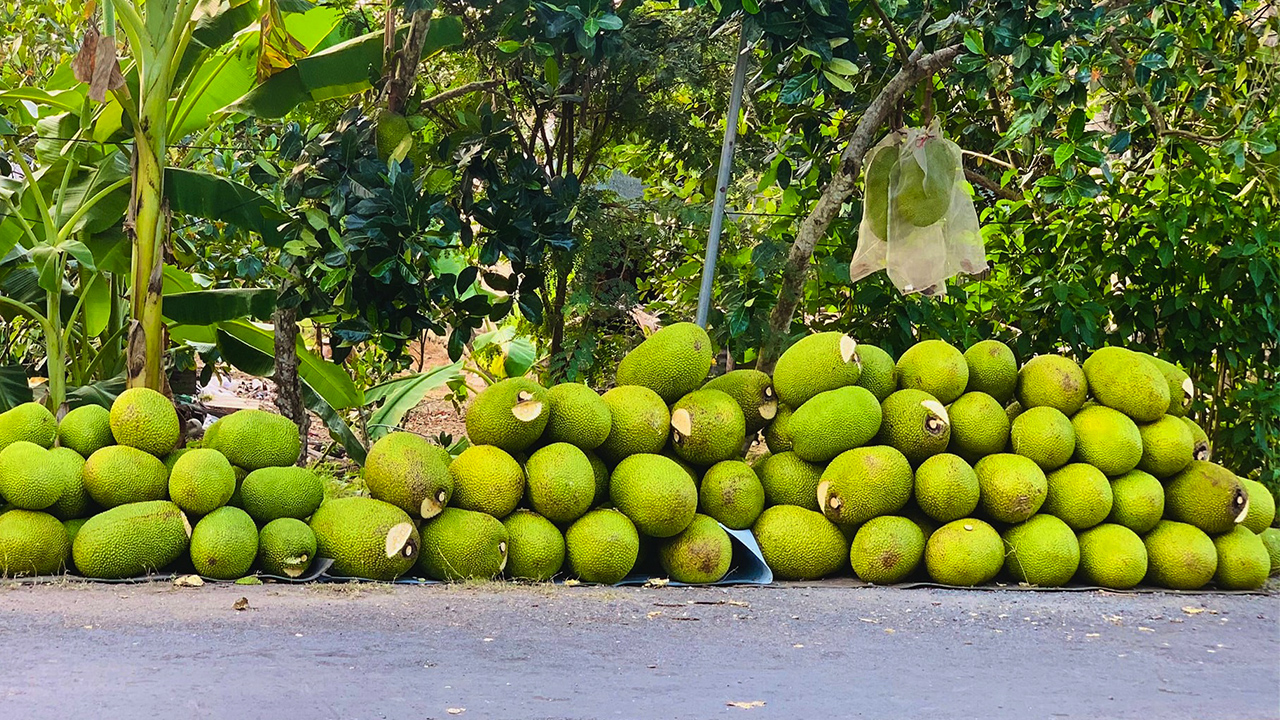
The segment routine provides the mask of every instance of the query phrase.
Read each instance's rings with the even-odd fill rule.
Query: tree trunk
[[[415,11],[411,18],[409,31],[404,43],[393,56],[389,70],[390,76],[386,88],[387,110],[403,116],[409,94],[413,88],[421,58],[422,50],[431,24],[432,9]]]
[[[297,313],[295,308],[277,308],[273,316],[275,339],[275,365],[274,378],[277,390],[276,405],[282,415],[289,418],[298,426],[302,444],[299,463],[307,456],[308,444],[309,415],[303,402],[301,381],[298,372],[299,362],[296,346],[298,336]]]
[[[770,318],[770,327],[760,351],[756,368],[769,373],[787,344],[792,319],[801,299],[814,249],[857,186],[864,156],[873,143],[875,136],[900,98],[917,82],[950,65],[964,50],[963,45],[952,45],[922,57],[920,48],[913,52],[901,68],[866,109],[840,158],[839,167],[808,214],[801,223],[784,267],[778,299]]]

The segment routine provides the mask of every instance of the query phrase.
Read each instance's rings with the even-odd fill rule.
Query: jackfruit
[[[1148,559],[1147,550],[1142,538],[1130,528],[1118,524],[1104,523],[1079,534],[1078,539],[1080,554],[1079,579],[1088,584],[1111,589],[1131,589],[1142,581],[1148,570]]]
[[[731,371],[707,382],[702,388],[708,390],[718,390],[727,394],[738,404],[744,416],[746,436],[753,437],[777,416],[778,402],[774,392],[772,380],[768,374],[755,369],[741,369]]]
[[[1215,585],[1222,590],[1252,590],[1262,587],[1266,582],[1270,572],[1270,557],[1265,545],[1260,537],[1243,526],[1238,526],[1231,531],[1217,536],[1212,540],[1217,553],[1217,565],[1214,577]]]
[[[101,448],[115,443],[110,426],[110,412],[104,407],[92,404],[79,407],[67,413],[58,425],[57,436],[59,446],[73,450],[85,458]]]
[[[684,531],[673,537],[662,542],[659,546],[659,557],[662,568],[671,580],[692,584],[718,583],[727,573],[732,562],[732,544],[728,534],[713,518],[698,514]]]
[[[792,408],[779,402],[777,413],[774,419],[764,430],[763,434],[767,447],[771,453],[782,453],[794,450],[794,440],[791,428],[791,423],[794,412]]]
[[[1083,364],[1084,372],[1095,399],[1102,405],[1118,410],[1138,422],[1154,422],[1165,414],[1170,404],[1169,387],[1167,381],[1157,368],[1142,355],[1122,347],[1104,347],[1094,352]]]
[[[990,524],[974,518],[963,518],[943,525],[930,536],[925,547],[925,566],[931,578],[941,584],[957,586],[976,586],[990,581],[998,575],[1003,566],[1005,553],[1003,542],[999,534]]]
[[[235,474],[231,465],[220,452],[210,449],[192,449],[177,459],[169,476],[168,491],[170,498],[185,512],[197,516],[206,515],[225,505],[236,489]]]
[[[507,577],[541,582],[549,580],[558,573],[564,562],[566,548],[563,534],[551,521],[530,510],[517,510],[506,517],[502,523],[508,534],[508,557],[505,573]]]
[[[34,511],[44,510],[55,504],[65,491],[67,478],[49,463],[50,450],[29,441],[19,440],[0,450],[0,494],[8,503],[17,508]]]
[[[611,498],[614,506],[628,517],[640,532],[651,537],[662,538],[673,536],[686,529],[696,512],[698,495],[695,483],[675,461],[655,454],[641,454],[627,457],[615,467],[611,477]]]
[[[1268,488],[1260,482],[1245,478],[1239,478],[1245,489],[1248,503],[1248,512],[1241,524],[1256,534],[1261,533],[1273,523],[1276,514],[1275,499]]]
[[[368,452],[364,466],[364,480],[372,497],[396,505],[412,516],[428,519],[438,514],[450,501],[454,492],[454,481],[450,471],[451,458],[447,450],[409,432],[393,432],[376,441]]]
[[[232,464],[252,471],[268,467],[282,467],[294,465],[299,459],[301,452],[301,439],[297,425],[284,416],[257,409],[238,410],[218,420],[206,433],[204,446],[220,451]]]
[[[914,499],[922,512],[936,521],[944,523],[970,516],[978,506],[980,495],[980,486],[976,471],[962,458],[954,454],[944,453],[927,458],[916,470],[914,478]]]
[[[941,137],[927,137],[919,148],[923,155],[901,156],[890,184],[896,190],[892,200],[898,217],[903,221],[917,227],[926,227],[941,221],[951,207],[952,191],[951,181],[957,173],[960,160],[958,148],[954,150]]]
[[[1075,453],[1076,441],[1074,428],[1069,418],[1056,408],[1044,406],[1027,409],[1012,420],[1010,431],[1010,445],[1012,452],[1030,459],[1047,472],[1067,463]]]
[[[396,506],[374,499],[356,496],[328,500],[313,513],[309,524],[316,536],[318,557],[332,558],[334,562],[329,572],[335,576],[391,581],[409,571],[414,565],[420,550],[420,534],[408,514]]]
[[[592,508],[609,501],[610,472],[608,467],[600,457],[594,453],[589,451],[585,453],[592,467],[595,484],[595,494],[592,503]]]
[[[981,459],[974,467],[980,486],[980,506],[987,516],[999,522],[1014,523],[1025,521],[1040,510],[1046,498],[1048,487],[1046,475],[1033,461],[1018,455],[1008,454],[996,454]]]
[[[17,509],[12,509],[0,515],[0,577],[40,576],[59,574],[65,567],[70,555],[70,543],[66,529],[58,519],[47,513]]]
[[[897,389],[897,377],[896,362],[890,354],[875,345],[859,344],[857,348],[857,353],[861,366],[861,372],[856,385],[868,389],[880,403]]]
[[[181,457],[195,449],[200,449],[195,447],[185,447],[176,449],[160,458],[170,476],[172,475],[173,468]]]
[[[46,449],[53,447],[57,434],[57,422],[52,413],[40,403],[28,402],[16,406],[0,414],[0,450],[15,442],[24,441],[32,443]]]
[[[212,511],[196,524],[190,539],[190,556],[197,574],[214,579],[227,580],[237,579],[248,574],[258,553],[259,532],[253,520],[244,510],[232,507],[222,507]]]
[[[172,401],[160,393],[148,388],[139,387],[125,390],[113,402],[109,415],[109,422],[112,435],[118,444],[136,448],[157,456],[162,456],[173,450],[179,439],[180,433],[179,419]]]
[[[796,410],[790,420],[794,452],[800,457],[811,462],[826,462],[843,452],[866,444],[871,441],[882,427],[882,410],[874,395],[864,388],[852,386],[819,393]]]
[[[768,455],[756,468],[764,490],[767,505],[793,505],[816,511],[820,509],[817,503],[817,489],[824,467],[804,460],[791,451]]]
[[[827,518],[838,525],[857,525],[878,516],[895,513],[903,508],[910,498],[913,484],[912,468],[904,455],[894,448],[886,446],[870,446],[846,451],[832,460],[823,473],[817,491],[819,507]]]
[[[1010,442],[1010,423],[1003,407],[995,398],[983,392],[967,392],[946,408],[950,424],[949,450],[972,462],[986,455],[1003,452]]]
[[[779,357],[773,372],[774,389],[780,401],[793,408],[798,408],[818,394],[856,384],[861,377],[861,361],[857,351],[858,345],[853,338],[838,332],[825,332],[804,337],[793,344]]]
[[[1011,423],[1024,412],[1022,405],[1016,400],[1005,406],[1006,415]]]
[[[634,385],[616,387],[606,392],[602,397],[611,412],[611,428],[606,440],[597,450],[598,455],[614,464],[627,456],[644,453],[649,454],[659,453],[666,446],[670,431],[671,418],[667,405],[657,393],[646,387]]]
[[[1085,375],[1078,364],[1072,359],[1056,355],[1040,355],[1032,358],[1020,369],[1015,394],[1023,410],[1045,406],[1054,408],[1071,417],[1080,410],[1088,396],[1089,386]]]
[[[227,505],[243,509],[242,494],[242,485],[249,472],[243,468],[233,465],[233,469],[236,479],[236,488],[231,498],[228,500]]]
[[[49,472],[61,478],[63,492],[57,500],[45,510],[59,520],[87,517],[91,514],[93,506],[84,484],[83,476],[84,458],[69,448],[60,447],[50,450],[45,457]]]
[[[1080,562],[1080,548],[1075,534],[1066,522],[1056,517],[1042,514],[1034,516],[1024,522],[1006,529],[1002,535],[1007,551],[1004,563],[1005,570],[1017,581],[1043,587],[1059,587],[1065,585],[1075,574]]]
[[[1147,354],[1140,354],[1152,363],[1165,379],[1169,387],[1170,402],[1166,413],[1178,417],[1182,417],[1186,415],[1190,408],[1194,399],[1194,384],[1187,373],[1181,368],[1174,364],[1157,357]]]
[[[933,396],[923,391],[914,389],[903,389],[891,394],[882,405],[883,418],[875,439],[877,443],[891,446],[899,450],[914,464],[919,463],[931,456],[946,451],[950,440],[950,419],[945,407]]]
[[[1138,426],[1142,442],[1142,458],[1139,463],[1138,468],[1159,478],[1165,478],[1180,472],[1192,462],[1194,451],[1194,438],[1190,430],[1180,418],[1170,415],[1166,415],[1155,422]]]
[[[1193,453],[1193,459],[1203,461],[1209,461],[1212,456],[1212,447],[1207,435],[1204,430],[1189,417],[1183,417],[1182,420],[1191,432],[1194,440]]]
[[[983,340],[971,346],[963,354],[969,369],[969,380],[965,392],[984,392],[992,397],[1004,407],[1014,399],[1018,375],[1018,364],[1013,351],[1004,343],[997,340]]]
[[[79,518],[63,521],[62,523],[67,533],[69,543],[68,548],[70,548],[81,527],[87,522],[89,518]],[[73,566],[67,569],[72,570]],[[70,564],[70,559],[67,560]]]
[[[245,511],[260,525],[280,518],[291,518],[304,520],[312,515],[324,500],[324,484],[314,472],[306,468],[291,466],[264,468],[250,472],[241,485],[241,503]]]
[[[1217,551],[1213,542],[1205,532],[1190,524],[1169,520],[1163,520],[1143,538],[1149,561],[1146,582],[1161,587],[1179,590],[1195,590],[1204,586],[1213,578],[1217,568]]]
[[[415,569],[418,573],[437,580],[454,581],[469,579],[491,579],[500,574],[507,565],[509,534],[501,522],[487,514],[450,507],[424,523],[421,532],[422,545]]]
[[[740,456],[745,442],[745,422],[742,410],[734,399],[722,391],[705,389],[692,392],[682,397],[671,410],[672,444],[677,455],[691,464],[704,467]]]
[[[85,488],[92,500],[105,509],[132,503],[165,500],[168,496],[168,473],[162,461],[153,455],[129,446],[115,445],[100,449],[87,459],[82,471]]]
[[[176,504],[162,499],[117,505],[91,518],[79,529],[72,546],[72,557],[78,572],[85,577],[100,579],[120,579],[137,577],[163,569],[187,553],[192,529],[185,516]]]
[[[1090,465],[1073,462],[1047,474],[1048,493],[1039,512],[1058,517],[1075,531],[1080,531],[1101,523],[1108,517],[1113,505],[1113,494],[1110,482],[1098,469]]]
[[[604,443],[610,431],[611,421],[609,408],[600,395],[586,385],[578,383],[561,383],[548,389],[549,417],[541,439],[544,444],[566,442],[574,445],[585,451],[594,450]]]
[[[1140,470],[1134,470],[1111,480],[1113,502],[1108,521],[1128,528],[1139,534],[1147,533],[1158,523],[1163,516],[1165,504],[1165,491],[1159,480],[1150,474]]]
[[[266,524],[259,533],[257,563],[263,574],[279,577],[296,578],[305,574],[312,564],[317,552],[317,544],[315,534],[305,522],[294,518],[279,518]]]
[[[1280,573],[1280,528],[1267,528],[1260,533],[1259,537],[1263,542],[1269,555],[1270,563],[1270,575],[1274,576]]]
[[[1122,475],[1137,467],[1142,458],[1143,450],[1141,433],[1132,419],[1116,410],[1100,405],[1091,405],[1083,408],[1071,418],[1076,440],[1074,458],[1079,462],[1091,464],[1109,476]]]
[[[710,467],[704,475],[699,490],[699,511],[730,529],[740,530],[750,528],[763,510],[765,503],[764,487],[755,472],[747,463],[739,461],[724,461]]]
[[[906,579],[918,568],[923,558],[926,539],[924,533],[916,523],[905,517],[889,515],[871,519],[859,527],[852,542],[850,552],[850,563],[856,575],[865,582],[883,585],[895,584]]]
[[[875,150],[869,161],[865,163],[864,197],[865,209],[864,215],[869,221],[875,236],[879,238],[888,238],[889,183],[898,162],[898,147],[888,145]]]
[[[466,413],[466,434],[473,445],[492,445],[511,453],[524,451],[534,445],[544,432],[550,415],[549,408],[548,391],[534,381],[524,378],[509,378],[493,384],[476,395]]]
[[[544,447],[533,453],[526,463],[527,481],[527,494],[531,508],[554,523],[567,524],[577,519],[590,509],[596,493],[595,474],[590,462],[583,451],[569,443],[555,443]]]
[[[849,561],[849,543],[838,527],[821,513],[790,505],[779,505],[765,509],[753,526],[752,531],[767,565],[778,580],[816,580],[836,572]]]
[[[635,385],[647,387],[655,391],[666,403],[670,403],[701,386],[713,364],[713,348],[709,337],[704,329],[693,323],[681,322],[659,329],[626,355],[618,365],[616,380],[618,386]]]
[[[448,469],[452,482],[452,492],[449,506],[489,514],[495,517],[504,517],[512,512],[519,504],[525,492],[525,473],[518,462],[508,453],[500,448],[488,445],[472,445],[454,458]]]
[[[607,584],[614,584],[625,578],[636,564],[639,553],[640,540],[636,527],[626,515],[616,509],[597,509],[587,513],[573,523],[565,533],[566,554],[569,572],[584,582]]]
[[[964,393],[969,381],[969,367],[963,354],[955,348],[942,340],[925,340],[909,348],[899,357],[896,367],[899,388],[920,390],[930,394],[945,406],[952,403]]]
[[[1165,516],[1170,519],[1192,524],[1207,533],[1216,534],[1230,531],[1248,516],[1249,500],[1245,487],[1232,472],[1216,464],[1202,461],[1193,461],[1188,467],[1165,484]]]

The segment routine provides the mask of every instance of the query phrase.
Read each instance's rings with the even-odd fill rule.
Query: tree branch
[[[1110,48],[1119,59],[1124,72],[1134,89],[1156,128],[1156,135],[1162,137],[1176,137],[1206,144],[1212,144],[1220,142],[1230,137],[1234,133],[1234,129],[1215,136],[1206,136],[1184,130],[1169,127],[1163,114],[1150,95],[1142,85],[1137,80],[1133,61],[1126,56],[1118,41],[1113,36],[1109,41]]]
[[[904,40],[897,28],[892,22],[885,12],[880,4],[879,0],[871,0],[870,4],[889,34],[892,41],[895,46],[900,57],[905,58],[909,58],[912,54],[910,48]]]
[[[979,185],[988,190],[994,193],[1001,198],[1013,201],[1021,200],[1023,198],[1012,190],[1003,186],[996,181],[978,172],[967,169],[964,172],[966,179],[972,184]]]
[[[408,97],[413,87],[425,42],[432,20],[432,9],[414,11],[412,17],[409,32],[402,46],[392,59],[391,77],[386,88],[387,110],[403,116]]]
[[[477,81],[468,83],[442,92],[429,98],[422,100],[421,104],[425,107],[431,107],[474,92],[491,89],[497,86],[501,82],[495,79]]]

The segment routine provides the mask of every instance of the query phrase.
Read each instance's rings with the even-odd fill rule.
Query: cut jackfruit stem
[[[1193,454],[1193,460],[1206,461],[1210,458],[1210,449],[1208,443],[1204,442],[1198,442],[1195,447]]]
[[[692,420],[691,415],[688,410],[682,408],[677,410],[672,414],[671,425],[680,435],[689,436],[692,434]]]
[[[429,519],[434,517],[442,512],[444,505],[443,490],[435,498],[427,497],[422,502],[420,508],[420,513],[423,519]]]
[[[826,507],[827,503],[830,485],[829,481],[824,480],[820,482],[817,488],[817,492],[818,508]]]
[[[759,407],[759,414],[763,420],[772,420],[777,415],[777,405],[776,401],[769,401]]]
[[[543,403],[527,399],[523,400],[512,408],[512,413],[515,418],[521,422],[531,422],[537,419],[543,412]],[[530,395],[526,392],[522,392],[520,396]]]
[[[285,575],[291,578],[296,578],[302,575],[308,565],[309,556],[305,555],[290,557],[285,559],[283,568]]]
[[[400,523],[389,529],[385,543],[386,558],[394,558],[408,548],[409,552],[405,553],[404,558],[413,556],[412,544],[410,538],[414,528],[411,523]]]
[[[508,560],[507,543],[505,542],[499,542],[499,550],[502,556],[502,560],[499,567],[499,572],[504,571]]]
[[[1242,523],[1248,514],[1250,502],[1243,488],[1236,493],[1233,499],[1233,504],[1240,508],[1238,513],[1234,520],[1236,524]]]
[[[187,517],[185,513],[180,511],[180,515],[182,519],[187,537],[189,540],[192,535],[193,530],[192,526]]]
[[[857,341],[846,335],[840,338],[839,346],[842,362],[848,363],[853,362],[861,366],[860,359],[857,355]]]

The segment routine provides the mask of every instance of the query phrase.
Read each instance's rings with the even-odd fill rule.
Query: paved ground
[[[521,588],[503,585],[414,587],[348,586],[176,588],[154,584],[141,586],[77,585],[0,588],[0,718],[414,718],[801,718],[1140,718],[1259,719],[1280,717],[1280,597],[1202,596],[811,588],[657,589]],[[248,598],[248,610],[232,609],[240,597]]]

